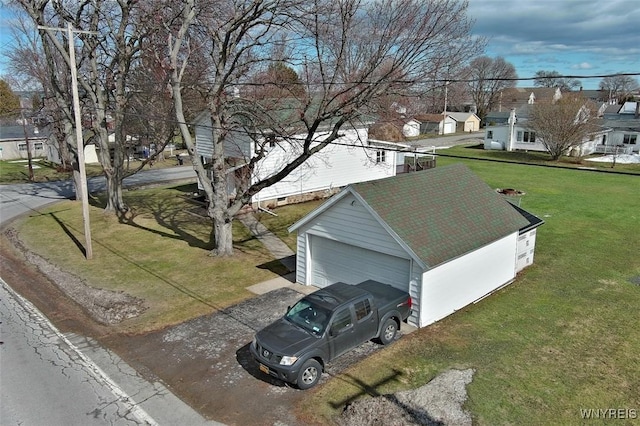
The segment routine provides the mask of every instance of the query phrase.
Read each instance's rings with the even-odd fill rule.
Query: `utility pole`
[[[77,66],[75,56],[74,33],[98,34],[95,32],[87,31],[73,30],[71,23],[68,23],[66,30],[68,39],[69,59],[69,64],[72,80],[72,89],[75,124],[78,166],[80,184],[76,191],[80,192],[82,206],[85,240],[85,254],[87,260],[91,260],[93,255],[92,250],[91,233],[89,213],[88,192],[84,154],[84,145],[82,131],[81,115],[78,90],[77,71]],[[58,31],[65,31],[65,28],[54,28],[38,26],[39,29]]]
[[[448,89],[449,81],[446,81],[445,84],[445,88],[444,105],[444,109],[443,116],[444,114],[446,119],[447,108],[448,94]]]
[[[33,182],[34,180],[33,164],[32,158],[31,149],[25,117],[23,108],[20,109],[22,123],[27,151],[28,166],[29,176],[29,181]]]

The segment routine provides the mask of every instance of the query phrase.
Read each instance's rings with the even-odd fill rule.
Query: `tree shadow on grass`
[[[213,226],[210,226],[210,231],[205,240],[197,231],[189,232],[190,228],[198,229],[194,224],[206,222],[210,225],[210,219],[193,211],[198,210],[198,206],[190,203],[188,194],[193,195],[193,185],[181,185],[167,189],[179,192],[173,197],[166,198],[162,197],[135,197],[135,206],[128,211],[117,215],[121,224],[145,231],[167,238],[183,241],[192,247],[210,251],[213,247],[214,235]],[[136,221],[140,215],[150,215],[155,219],[156,223],[166,230],[150,228]]]

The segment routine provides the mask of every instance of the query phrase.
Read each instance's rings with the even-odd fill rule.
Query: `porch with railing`
[[[615,155],[632,154],[634,150],[635,145],[604,145],[596,145],[595,149],[595,153],[608,155],[610,154]]]

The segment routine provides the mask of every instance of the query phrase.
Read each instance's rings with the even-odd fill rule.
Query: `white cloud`
[[[577,70],[590,70],[584,76],[622,72],[640,72],[640,32],[637,27],[640,20],[640,0],[470,0],[468,12],[470,18],[475,20],[473,34],[488,38],[487,52],[488,56],[501,56],[513,64],[521,77],[531,77],[539,70],[554,71],[568,75]],[[586,85],[597,87],[598,79],[585,79]]]
[[[592,69],[593,67],[590,63],[586,62],[581,62],[583,63],[576,64],[571,67],[571,68],[576,69],[581,69],[583,70]]]

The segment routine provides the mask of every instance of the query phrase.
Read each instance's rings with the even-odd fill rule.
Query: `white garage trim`
[[[410,278],[411,260],[382,253],[329,239],[309,234],[309,246],[311,252],[309,270],[310,283],[321,288],[339,281],[351,284],[357,284],[368,279],[373,279],[393,286],[408,292]]]

